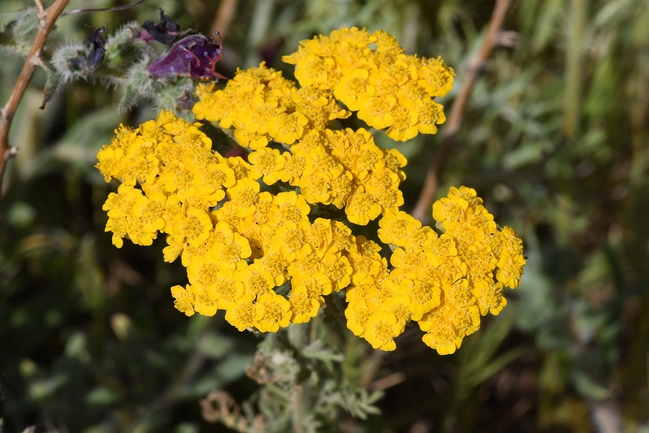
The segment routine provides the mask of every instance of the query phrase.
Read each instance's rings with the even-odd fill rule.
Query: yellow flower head
[[[347,320],[347,326],[355,336],[361,336],[365,331],[366,325],[373,313],[373,311],[362,298],[355,301],[350,301],[348,298],[349,304],[345,311],[345,316]],[[353,293],[354,288],[347,290],[347,294]]]
[[[225,316],[226,321],[239,330],[242,331],[255,326],[255,319],[256,310],[254,302],[254,296],[251,294],[245,294],[234,302],[228,306]]]
[[[295,105],[295,111],[302,114],[307,118],[309,123],[306,127],[310,130],[324,130],[330,122],[336,119],[344,119],[349,117],[352,113],[339,106],[331,93],[311,87],[302,87],[290,94],[292,101]]]
[[[275,332],[281,327],[288,327],[292,315],[290,302],[282,296],[273,293],[267,292],[258,297],[255,304],[255,311],[254,322],[257,329],[262,332]]]
[[[290,262],[303,258],[311,252],[311,246],[307,243],[305,233],[308,229],[308,222],[302,222],[298,224],[290,220],[276,231],[271,240],[271,248],[279,250],[286,259]]]
[[[240,303],[241,299],[245,298],[245,287],[242,281],[236,278],[235,271],[220,270],[214,283],[212,284],[214,296],[216,300],[216,306],[220,309],[226,310],[230,308],[235,304]]]
[[[194,310],[198,313],[205,316],[211,316],[215,315],[218,309],[217,306],[217,299],[216,294],[212,287],[200,285],[192,285],[191,290],[194,296]]]
[[[259,296],[272,290],[275,286],[275,281],[272,275],[257,262],[256,262],[246,266],[238,268],[236,274],[236,278],[242,282],[243,282],[245,293],[255,296]]]
[[[369,221],[374,219],[381,214],[381,206],[377,203],[372,195],[366,192],[364,186],[359,186],[351,196],[347,203],[345,210],[349,221],[355,224],[362,225],[367,225]]]
[[[388,351],[394,350],[397,346],[393,339],[403,332],[403,325],[399,322],[394,314],[384,311],[377,311],[372,314],[366,322],[362,336],[370,343],[374,349],[380,349]]]
[[[287,159],[285,155],[280,153],[278,149],[263,148],[252,152],[248,156],[248,160],[252,166],[251,171],[251,177],[257,179],[263,176],[263,182],[267,185],[271,185],[275,183],[279,180]]]
[[[520,280],[523,274],[523,268],[527,261],[523,255],[522,242],[511,228],[505,227],[500,234],[503,243],[503,247],[498,264],[498,271],[496,277],[502,284],[514,289],[520,285]]]
[[[316,316],[321,306],[319,300],[320,296],[313,294],[304,286],[293,286],[289,297],[291,313],[291,322],[296,324],[309,322],[311,318]]]
[[[263,270],[268,272],[274,279],[275,286],[280,286],[285,283],[288,278],[288,273],[287,271],[290,263],[281,253],[280,249],[268,249],[261,258],[256,259],[255,261]]]
[[[274,213],[271,218],[279,222],[283,225],[286,222],[293,222],[297,224],[304,221],[308,221],[307,216],[311,209],[303,196],[293,191],[282,192],[273,197]]]
[[[245,178],[238,181],[234,187],[227,189],[227,194],[231,201],[237,207],[237,215],[241,218],[252,215],[256,211],[255,204],[257,203],[260,189],[259,183],[248,178]]]
[[[214,228],[214,230],[220,238],[219,242],[213,244],[211,248],[206,255],[215,261],[220,269],[226,269],[235,270],[246,265],[245,259],[249,258],[252,252],[248,240],[239,234],[234,232],[227,222],[219,221]]]
[[[187,285],[185,289],[180,286],[176,285],[171,288],[171,293],[175,300],[174,305],[175,308],[184,313],[189,317],[193,315],[195,311],[194,308],[194,295],[190,285]]]

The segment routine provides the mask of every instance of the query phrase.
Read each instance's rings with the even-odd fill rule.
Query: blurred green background
[[[366,344],[353,360],[367,388],[386,390],[378,405],[383,412],[364,421],[343,417],[339,432],[649,432],[649,3],[645,0],[513,0],[505,21],[503,43],[495,48],[473,90],[438,193],[463,184],[475,188],[500,225],[512,226],[524,240],[528,261],[521,287],[507,293],[509,304],[500,316],[491,318],[452,356],[441,357],[422,343],[418,329],[409,329],[397,341],[397,351],[379,355]],[[174,309],[169,287],[187,282],[184,267],[162,262],[163,238],[146,248],[126,242],[121,251],[112,246],[101,205],[115,185],[108,185],[94,168],[97,150],[109,141],[119,123],[136,125],[155,116],[155,103],[145,102],[122,116],[116,109],[119,95],[92,80],[67,85],[40,111],[45,74],[38,70],[13,121],[10,142],[21,150],[8,164],[0,204],[0,414],[3,432],[18,432],[30,426],[44,432],[160,431],[186,433],[230,430],[202,420],[198,400],[216,388],[229,391],[239,402],[255,393],[257,385],[243,373],[261,339],[230,327],[221,316],[187,318]],[[219,27],[224,35],[225,53],[216,70],[232,78],[237,67],[257,66],[262,58],[291,77],[293,69],[281,63],[281,55],[296,51],[298,41],[348,25],[384,30],[396,36],[407,52],[429,57],[441,56],[458,73],[453,92],[441,101],[448,112],[467,74],[467,65],[480,48],[495,2],[491,0],[278,0],[256,1],[150,0],[124,11],[82,13],[61,17],[48,43],[52,46],[84,39],[96,25],[112,32],[128,21],[158,20],[158,6],[184,27],[207,33]],[[441,136],[420,136],[398,147],[410,160],[403,189],[408,211],[414,206],[424,177],[427,160],[435,154]],[[6,103],[24,59],[0,50],[0,104]],[[33,3],[26,0],[1,0],[0,29]],[[115,0],[72,0],[67,9],[109,7],[129,3]]]

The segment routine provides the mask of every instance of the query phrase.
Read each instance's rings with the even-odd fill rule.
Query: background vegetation
[[[346,353],[345,366],[364,388],[386,392],[377,404],[381,412],[364,420],[342,415],[337,432],[649,432],[649,52],[649,4],[644,0],[514,0],[502,28],[507,31],[487,61],[466,106],[462,125],[450,153],[438,196],[445,195],[450,185],[474,187],[501,225],[512,226],[524,239],[528,262],[520,289],[508,292],[509,304],[500,316],[492,318],[453,355],[441,357],[422,343],[418,329],[410,329],[398,339],[395,353],[375,352],[362,341]],[[187,318],[174,309],[168,287],[186,282],[182,266],[161,262],[164,239],[147,248],[126,245],[117,251],[104,229],[106,216],[100,207],[111,189],[94,168],[97,152],[120,122],[136,125],[155,116],[155,101],[144,102],[124,115],[117,112],[119,94],[92,80],[67,85],[40,111],[45,73],[37,72],[12,123],[11,140],[21,151],[8,165],[0,205],[0,414],[3,432],[18,432],[30,426],[49,432],[172,431],[182,433],[231,430],[203,420],[198,401],[214,389],[226,390],[239,402],[257,394],[258,385],[244,374],[261,339],[228,326],[221,316]],[[491,0],[279,0],[257,1],[150,0],[124,11],[81,13],[60,18],[49,44],[82,41],[95,25],[112,32],[127,21],[157,20],[159,6],[184,28],[194,27],[205,34],[220,25],[226,49],[216,70],[232,78],[237,67],[256,66],[262,58],[291,77],[291,68],[281,63],[280,56],[294,51],[299,41],[346,25],[382,29],[396,35],[407,52],[429,57],[441,55],[458,73],[454,91],[442,101],[448,112],[467,75],[467,66],[481,45],[495,2]],[[415,205],[428,160],[434,156],[441,136],[419,137],[399,147],[409,160],[404,191],[407,211]],[[0,50],[0,103],[7,101],[24,59]],[[3,0],[0,4],[0,30],[33,2],[27,0]],[[127,3],[117,0],[72,1],[67,9],[108,7]]]

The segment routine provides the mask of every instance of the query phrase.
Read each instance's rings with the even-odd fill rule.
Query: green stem
[[[311,343],[315,341],[318,337],[318,333],[319,323],[321,315],[319,314],[311,320],[310,325],[310,329],[309,342]]]
[[[291,416],[294,433],[304,433],[304,422],[305,414],[310,413],[309,403],[307,400],[307,395],[304,391],[305,381],[302,374],[298,374],[291,389]],[[288,339],[291,345],[298,351],[308,343],[309,339],[309,332],[310,328],[309,324],[291,324],[288,328]]]
[[[304,400],[305,396],[303,386],[297,383],[293,385],[292,392],[291,400],[292,412],[292,417],[293,433],[304,433],[304,427],[303,423],[305,410]]]
[[[583,69],[582,54],[583,49],[587,10],[588,10],[587,4],[588,0],[571,0],[570,4],[569,17],[568,44],[566,52],[566,74],[564,108],[564,131],[566,135],[571,138],[575,137],[578,133],[579,122],[581,106],[580,102],[581,94]]]

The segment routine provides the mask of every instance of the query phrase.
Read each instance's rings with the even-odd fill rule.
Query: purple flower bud
[[[105,29],[106,28],[102,27],[95,30],[92,34],[87,36],[86,39],[87,42],[91,47],[88,53],[86,61],[86,68],[91,71],[93,71],[100,65],[103,60],[106,51],[104,47],[105,45],[105,40],[103,38],[103,34],[105,33]]]
[[[146,30],[142,30],[139,36],[142,39],[148,42],[155,40],[164,44],[171,43],[181,32],[181,26],[176,22],[171,21],[170,17],[163,12],[162,8],[159,8],[160,12],[160,23],[156,24],[149,20],[146,20],[142,26]]]
[[[219,44],[213,43],[212,39],[199,34],[189,36],[174,44],[168,53],[147,67],[147,69],[153,78],[158,78],[171,75],[188,76],[205,80],[213,80],[217,78],[228,79],[214,70],[217,63],[221,57],[222,40],[218,31],[216,36],[219,36]]]

